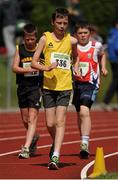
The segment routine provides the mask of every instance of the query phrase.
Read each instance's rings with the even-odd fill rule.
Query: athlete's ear
[[[51,20],[51,24],[53,27],[54,23],[53,20]]]

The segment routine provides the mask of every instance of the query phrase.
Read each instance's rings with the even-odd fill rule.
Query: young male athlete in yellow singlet
[[[23,145],[19,156],[19,158],[28,158],[35,153],[36,148],[36,144],[39,138],[35,131],[36,131],[36,127],[38,116],[38,110],[40,107],[40,101],[39,103],[40,96],[39,89],[41,85],[41,77],[39,73],[40,72],[35,69],[31,68],[31,63],[33,55],[37,47],[37,31],[36,27],[32,24],[27,24],[24,26],[23,33],[23,38],[24,42],[16,47],[16,50],[15,55],[13,60],[12,69],[16,74],[16,83],[18,86],[17,91],[18,101],[22,119],[24,126],[26,129],[26,140],[24,146]],[[50,70],[55,67],[57,66],[54,64],[51,65],[46,67],[46,66],[40,64],[40,69],[45,70]],[[42,54],[40,56],[42,59]]]
[[[50,152],[50,160],[48,166],[49,169],[58,169],[59,167],[59,161],[60,151],[64,136],[67,106],[68,106],[72,88],[71,64],[72,60],[70,55],[73,55],[73,59],[75,59],[75,73],[78,74],[77,69],[78,71],[78,61],[76,61],[77,57],[77,40],[68,33],[66,32],[69,24],[69,14],[67,10],[63,8],[59,8],[55,10],[55,11],[52,15],[52,21],[53,31],[51,32],[45,32],[39,41],[38,47],[34,55],[32,63],[32,67],[39,69],[38,60],[41,53],[43,50],[45,62],[45,65],[49,65],[53,62],[57,62],[58,63],[57,68],[49,72],[44,72],[43,91],[43,102],[45,110],[46,118],[46,122],[48,130],[53,140],[52,145]]]

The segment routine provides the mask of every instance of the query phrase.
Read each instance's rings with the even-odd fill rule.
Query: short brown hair
[[[59,17],[63,17],[67,16],[69,20],[69,11],[65,8],[58,8],[53,12],[52,17],[52,18],[53,23],[55,19]]]

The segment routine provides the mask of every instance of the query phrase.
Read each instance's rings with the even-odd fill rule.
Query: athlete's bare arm
[[[49,71],[57,67],[57,63],[53,63],[49,66],[42,65],[38,63],[38,62],[40,58],[41,53],[42,53],[46,43],[46,37],[44,34],[40,39],[38,45],[38,46],[34,54],[31,66],[34,68],[35,68],[42,71]]]

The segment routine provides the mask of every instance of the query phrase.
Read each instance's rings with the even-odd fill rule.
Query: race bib
[[[39,76],[39,71],[35,71],[35,72],[26,73],[25,72],[24,77],[26,77]],[[31,67],[31,62],[24,62],[23,64],[23,68]]]
[[[88,73],[89,69],[89,63],[87,62],[80,62],[79,68],[82,76],[84,76]]]
[[[58,64],[57,68],[65,69],[69,70],[70,68],[70,56],[66,54],[62,53],[53,52],[52,54],[51,52],[51,63],[57,62]]]

